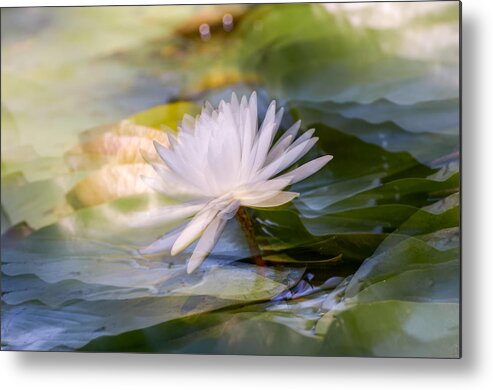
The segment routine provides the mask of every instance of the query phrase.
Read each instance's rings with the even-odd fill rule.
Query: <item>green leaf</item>
[[[459,337],[459,305],[455,303],[419,303],[388,300],[368,303],[362,303],[341,312],[328,312],[317,325],[318,332],[324,334],[324,344],[322,348],[322,354],[332,356],[363,356],[386,357],[413,357],[456,358],[460,356]]]
[[[460,286],[460,266],[458,260],[453,260],[449,262],[438,264],[436,266],[419,269],[414,269],[407,271],[402,271],[394,276],[388,276],[384,279],[379,281],[372,280],[372,284],[357,294],[357,303],[367,302],[380,301],[390,296],[400,300],[411,301],[438,302],[453,302],[458,303],[458,299]]]
[[[416,104],[412,109],[405,106],[393,105],[393,112],[403,111],[402,107],[409,111],[409,117],[413,112],[413,123],[421,124],[426,129],[416,132],[400,127],[400,123],[393,122],[389,119],[381,122],[373,123],[368,120],[343,116],[345,112],[339,113],[331,102],[319,102],[315,103],[305,102],[291,102],[295,108],[297,116],[306,124],[317,123],[321,122],[369,143],[380,146],[388,151],[399,152],[406,151],[419,161],[428,165],[432,165],[434,160],[458,150],[459,146],[458,118],[459,110],[458,100],[454,100],[455,104],[443,116],[447,118],[457,118],[457,122],[449,125],[443,120],[433,118],[428,119],[429,125],[423,124],[428,118],[420,118],[420,113],[430,106],[429,110],[438,115],[430,102]],[[378,110],[379,103],[368,104],[368,110],[372,113]],[[441,130],[436,123],[452,127]],[[416,129],[404,123],[412,130]]]
[[[304,271],[303,267],[259,267],[252,264],[228,263],[249,256],[240,228],[232,221],[201,268],[189,276],[185,264],[192,248],[179,255],[142,256],[136,251],[152,240],[153,235],[166,233],[166,227],[160,226],[139,229],[138,234],[125,225],[125,215],[131,215],[133,210],[146,209],[153,200],[144,198],[131,201],[123,199],[91,209],[80,210],[56,224],[40,229],[24,239],[6,241],[2,246],[3,298],[3,330],[6,349],[40,349],[79,348],[94,338],[104,335],[113,335],[151,326],[167,321],[232,305],[271,299],[297,283]],[[60,332],[49,332],[55,322]],[[106,226],[104,239],[100,232]]]
[[[309,335],[309,328],[313,325],[314,321],[302,316],[297,317],[287,313],[266,313],[261,305],[255,310],[245,310],[238,312],[231,310],[217,311],[167,322],[156,326],[123,334],[115,337],[100,337],[87,345],[81,350],[90,352],[101,351],[113,351],[175,353],[213,354],[290,355],[316,355],[320,345],[320,339]]]
[[[454,174],[445,180],[440,181],[422,178],[412,178],[400,179],[386,183],[375,188],[369,190],[358,192],[357,191],[347,192],[344,198],[328,196],[326,188],[316,189],[302,196],[297,203],[298,207],[304,216],[308,217],[320,215],[322,213],[330,213],[366,207],[370,205],[399,204],[404,204],[416,207],[422,207],[430,204],[436,200],[448,195],[452,192],[456,192],[459,186],[459,174]]]
[[[288,4],[283,6],[275,5],[265,5],[256,9],[241,23],[240,30],[246,42],[246,47],[242,53],[244,68],[258,72],[265,83],[276,94],[288,98],[301,100],[369,103],[379,99],[385,99],[401,104],[411,104],[424,101],[458,98],[457,70],[458,66],[456,46],[452,44],[447,57],[434,56],[423,58],[409,53],[409,48],[418,43],[409,43],[409,34],[401,33],[399,25],[392,29],[377,30],[371,27],[353,25],[346,15],[329,12],[320,4]],[[446,23],[448,34],[458,31],[458,5],[452,4],[448,7],[452,10]],[[413,32],[426,39],[426,33],[422,29]],[[359,20],[366,20],[364,15]]]
[[[432,276],[438,268],[453,261],[458,261],[459,253],[458,248],[453,248],[443,251],[436,249],[420,240],[411,237],[406,240],[400,242],[396,245],[383,251],[377,251],[377,254],[368,258],[355,274],[345,291],[345,294],[347,298],[358,297],[359,292],[372,285],[380,282],[387,283],[389,279],[395,276],[399,276],[408,271],[422,270]],[[454,283],[458,280],[451,279],[456,288],[450,299],[458,299],[458,284]],[[414,280],[416,285],[422,284],[427,279],[422,277],[416,276]],[[391,294],[392,290],[389,290],[389,294],[385,295],[385,298],[400,299],[399,295],[395,296]],[[415,289],[417,295],[423,293],[417,291],[420,289]],[[433,282],[427,287],[433,287]],[[454,267],[459,264],[453,264]]]
[[[407,105],[400,105],[385,99],[381,99],[367,104],[349,103],[337,103],[329,101],[319,102],[310,102],[296,101],[290,102],[306,115],[318,116],[318,119],[305,119],[311,121],[320,121],[321,116],[331,121],[335,120],[346,125],[346,131],[351,131],[349,124],[355,125],[360,123],[374,129],[377,124],[382,130],[388,127],[391,123],[397,125],[396,129],[399,129],[414,133],[418,136],[430,136],[426,133],[433,133],[457,136],[459,127],[459,99],[454,99],[430,101]],[[366,135],[367,131],[360,125],[357,130],[353,130],[354,135]],[[360,122],[352,120],[357,118]]]

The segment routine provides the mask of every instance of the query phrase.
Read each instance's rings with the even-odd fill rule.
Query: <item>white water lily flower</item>
[[[282,120],[283,108],[276,112],[276,102],[272,101],[259,129],[257,122],[257,99],[254,91],[248,100],[244,96],[240,103],[234,93],[229,103],[222,101],[216,110],[207,102],[200,115],[194,118],[186,114],[179,128],[177,137],[169,134],[170,147],[166,148],[155,141],[155,147],[163,163],[150,162],[160,178],[143,178],[153,189],[170,197],[187,201],[176,205],[165,207],[147,215],[147,221],[164,222],[193,217],[188,223],[168,233],[140,253],[154,253],[169,251],[174,255],[179,253],[198,240],[192,255],[187,264],[187,272],[191,273],[200,265],[214,247],[227,221],[235,216],[240,207],[269,208],[282,205],[297,197],[299,193],[282,191],[288,186],[304,179],[321,169],[333,156],[327,155],[315,159],[295,169],[279,175],[306,154],[318,140],[312,128],[296,138],[300,125],[299,120],[272,145],[274,138]]]

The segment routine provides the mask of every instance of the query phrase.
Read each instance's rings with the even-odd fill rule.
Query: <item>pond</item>
[[[333,356],[459,357],[460,349],[460,172],[459,4],[454,2],[283,4],[203,6],[79,7],[2,9],[1,225],[2,239],[2,350],[21,350]],[[334,158],[313,174],[289,186],[288,191],[300,195],[274,207],[240,208],[251,225],[246,235],[240,218],[228,218],[203,262],[188,274],[185,266],[200,241],[178,253],[141,251],[165,233],[174,231],[192,215],[172,219],[159,217],[181,205],[180,200],[152,190],[141,177],[155,175],[147,156],[155,152],[153,141],[166,145],[182,133],[184,115],[197,116],[208,101],[214,108],[232,100],[232,93],[249,98],[255,90],[260,124],[272,100],[284,110],[274,144],[300,119],[300,136],[318,138],[312,148],[294,164],[295,168],[327,154]],[[218,178],[230,168],[221,154],[217,164]],[[191,148],[181,164],[197,160]],[[197,162],[192,173],[205,167]]]

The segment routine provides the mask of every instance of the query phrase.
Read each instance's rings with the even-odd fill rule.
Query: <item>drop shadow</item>
[[[477,43],[479,38],[478,22],[469,17],[464,17],[462,24],[462,117],[461,148],[462,157],[461,168],[461,232],[462,244],[461,248],[462,292],[461,308],[462,314],[462,364],[466,370],[472,370],[476,367],[479,353],[479,328],[480,292],[478,282],[480,278],[479,260],[481,256],[478,250],[480,246],[480,228],[477,222],[481,217],[480,203],[481,161],[478,151],[482,145],[477,120],[479,116],[479,79],[478,75],[479,55]]]

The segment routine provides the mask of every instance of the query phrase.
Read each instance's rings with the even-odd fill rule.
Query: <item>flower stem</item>
[[[240,225],[246,238],[249,249],[252,257],[257,265],[264,266],[265,264],[264,260],[262,259],[261,252],[259,247],[255,236],[254,229],[253,221],[245,207],[240,207],[236,214],[236,218]]]

